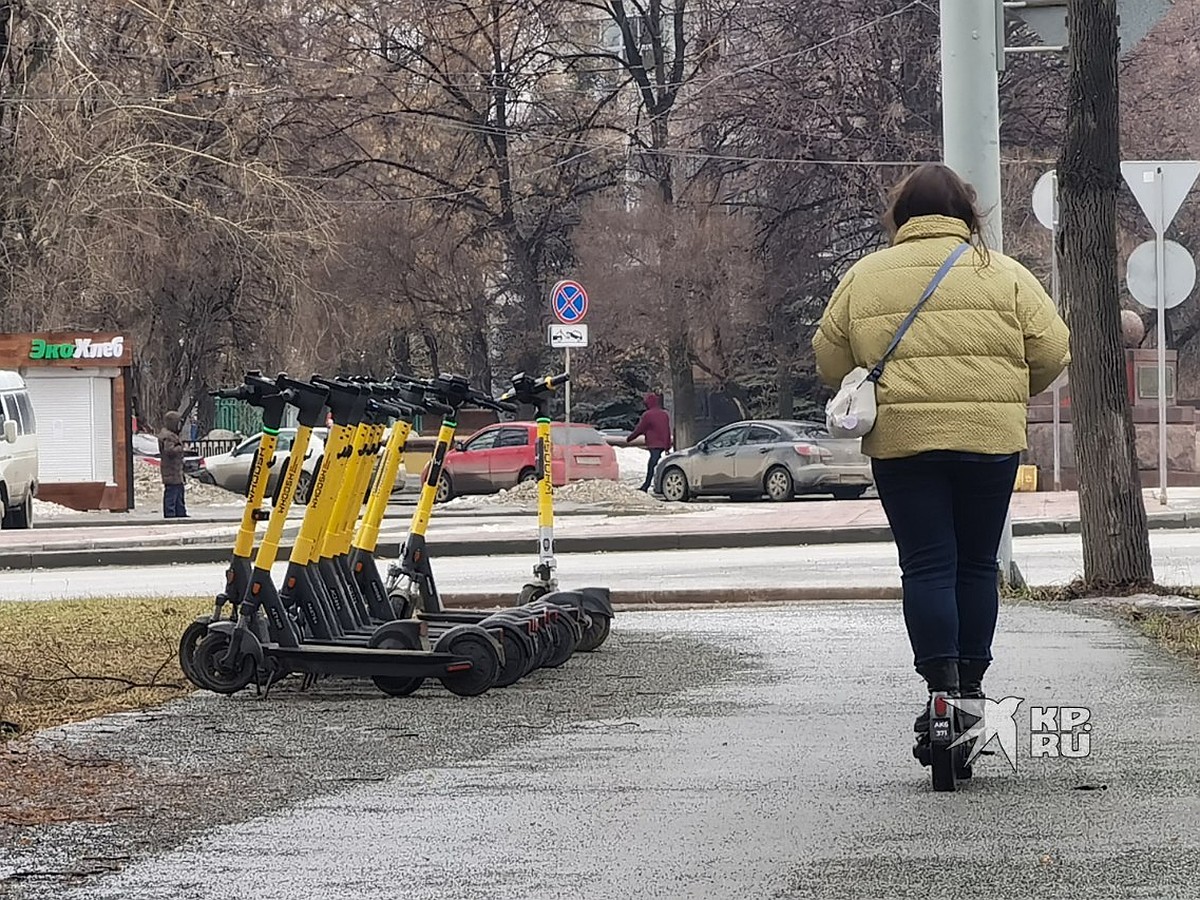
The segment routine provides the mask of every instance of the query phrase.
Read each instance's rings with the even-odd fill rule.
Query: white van
[[[38,446],[35,416],[25,382],[17,372],[0,370],[0,498],[3,504],[3,518],[0,526],[4,529],[21,529],[31,527],[33,519],[33,500],[37,490],[38,466]]]

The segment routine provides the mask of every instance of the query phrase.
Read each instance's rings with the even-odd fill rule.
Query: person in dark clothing
[[[164,427],[158,434],[159,453],[161,478],[164,486],[163,497],[163,510],[164,518],[188,518],[185,502],[184,459],[186,454],[180,434],[183,425],[181,416],[176,411],[169,411],[164,417]]]
[[[667,412],[661,408],[657,395],[648,393],[643,396],[646,408],[634,429],[626,440],[626,444],[630,445],[639,437],[644,437],[646,446],[650,453],[645,481],[639,489],[644,492],[648,491],[652,483],[655,470],[663,454],[672,447],[672,436],[670,422]]]

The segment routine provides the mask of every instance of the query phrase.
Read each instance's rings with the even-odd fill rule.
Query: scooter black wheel
[[[231,695],[237,693],[246,687],[254,680],[255,672],[254,659],[248,655],[239,656],[227,667],[222,662],[228,648],[230,639],[225,633],[212,633],[203,638],[197,645],[194,660],[195,670],[200,686],[216,693]]]
[[[571,623],[567,621],[564,614],[554,620],[550,629],[552,636],[553,646],[544,665],[548,668],[558,668],[567,662],[575,652],[578,643]]]
[[[931,776],[933,789],[938,792],[952,792],[956,790],[957,750],[946,747],[934,746],[930,748]]]
[[[478,696],[495,686],[501,669],[501,661],[493,644],[482,634],[468,633],[448,634],[444,637],[451,637],[450,641],[440,640],[434,649],[438,652],[446,652],[469,660],[472,666],[469,670],[444,676],[440,681],[446,689],[459,696]]]
[[[549,593],[549,589],[544,585],[531,583],[523,586],[518,596],[517,602],[518,606],[524,606],[539,599]]]
[[[195,665],[195,655],[198,645],[208,634],[209,616],[203,619],[191,622],[185,629],[181,637],[178,648],[179,664],[184,676],[195,686],[202,687]]]
[[[390,628],[385,624],[377,629],[368,640],[368,647],[383,649],[412,650],[421,649],[405,629]],[[377,688],[389,696],[398,697],[410,696],[424,684],[425,678],[418,676],[390,676],[376,675],[372,679]]]
[[[590,614],[591,622],[576,648],[577,652],[592,652],[599,648],[608,638],[611,626],[611,617],[596,613]]]
[[[501,640],[504,652],[504,660],[495,684],[496,687],[505,687],[513,685],[523,677],[530,670],[531,654],[515,627],[506,627],[501,629]]]

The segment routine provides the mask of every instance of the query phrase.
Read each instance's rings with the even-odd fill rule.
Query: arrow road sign
[[[1184,247],[1174,241],[1164,241],[1165,280],[1164,284],[1165,308],[1173,308],[1184,302],[1195,287],[1197,271],[1194,259]],[[1140,304],[1151,309],[1157,309],[1157,278],[1156,241],[1148,241],[1138,246],[1130,256],[1127,265],[1127,284],[1132,295]]]
[[[1174,219],[1200,173],[1200,161],[1132,161],[1121,163],[1122,174],[1146,216],[1157,234],[1163,234]]]
[[[579,325],[550,324],[548,338],[550,347],[557,349],[584,348],[588,346],[588,328],[587,324]]]
[[[589,302],[585,289],[578,282],[571,280],[564,280],[555,285],[551,295],[551,303],[554,314],[564,325],[572,325],[581,323],[587,315]]]

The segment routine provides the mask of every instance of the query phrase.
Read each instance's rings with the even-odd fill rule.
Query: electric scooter
[[[432,626],[475,622],[490,626],[495,623],[525,622],[525,639],[512,627],[504,631],[507,660],[500,684],[512,683],[535,668],[560,666],[570,658],[588,623],[575,598],[556,595],[522,608],[496,612],[445,608],[437,589],[426,548],[426,536],[446,455],[455,437],[458,410],[469,403],[503,412],[515,412],[515,406],[473,391],[462,376],[444,375],[432,380],[420,380],[398,375],[393,380],[405,388],[405,399],[442,413],[442,422],[399,562],[389,566],[387,588],[394,608],[404,617],[416,617]],[[529,636],[534,636],[533,654],[524,662],[520,657],[529,650]]]
[[[286,402],[274,380],[264,377],[257,370],[245,374],[244,384],[236,388],[210,392],[213,397],[240,400],[262,411],[262,438],[253,458],[243,513],[226,576],[225,588],[216,596],[212,614],[199,616],[185,628],[179,643],[179,664],[186,678],[195,684],[199,678],[194,666],[195,649],[208,632],[209,623],[222,620],[225,604],[231,607],[230,621],[236,620],[240,602],[250,584],[254,542],[258,522],[265,520],[267,515],[263,507]]]
[[[308,680],[319,675],[370,677],[381,690],[390,694],[395,686],[405,690],[413,678],[436,677],[451,692],[471,697],[492,688],[503,660],[502,644],[484,629],[452,629],[441,636],[432,651],[417,646],[421,641],[419,623],[392,621],[378,627],[368,647],[319,645],[306,642],[292,611],[306,619],[314,615],[313,604],[299,604],[289,609],[270,580],[288,510],[294,498],[300,469],[289,467],[255,559],[249,587],[241,603],[237,621],[210,622],[209,633],[196,648],[195,663],[204,686],[220,693],[234,694],[247,686],[257,673],[266,670],[268,690],[274,672],[299,672]],[[328,474],[337,469],[348,441],[347,431],[360,401],[361,391],[319,379],[310,384],[281,376],[279,381],[288,402],[299,408],[299,423],[292,451],[296,458],[304,457],[310,437],[328,403],[334,426],[291,557],[284,589],[293,590],[310,575],[301,564],[310,558],[328,502]]]
[[[570,380],[567,373],[534,379],[523,372],[512,377],[512,387],[501,396],[500,400],[506,402],[514,401],[535,407],[537,433],[535,455],[538,490],[538,561],[533,570],[534,580],[523,587],[518,597],[518,605],[525,605],[558,591],[557,564],[554,548],[554,527],[552,453],[552,423],[549,413],[550,394]],[[614,614],[608,588],[589,587],[570,592],[590,621],[575,649],[580,652],[592,652],[607,640]]]
[[[930,767],[932,787],[937,792],[955,792],[959,782],[971,779],[973,775],[972,766],[968,761],[973,745],[978,738],[954,745],[965,734],[978,718],[962,706],[963,701],[956,695],[949,692],[939,691],[930,694],[928,742],[918,743],[913,749],[914,756],[922,765]]]

